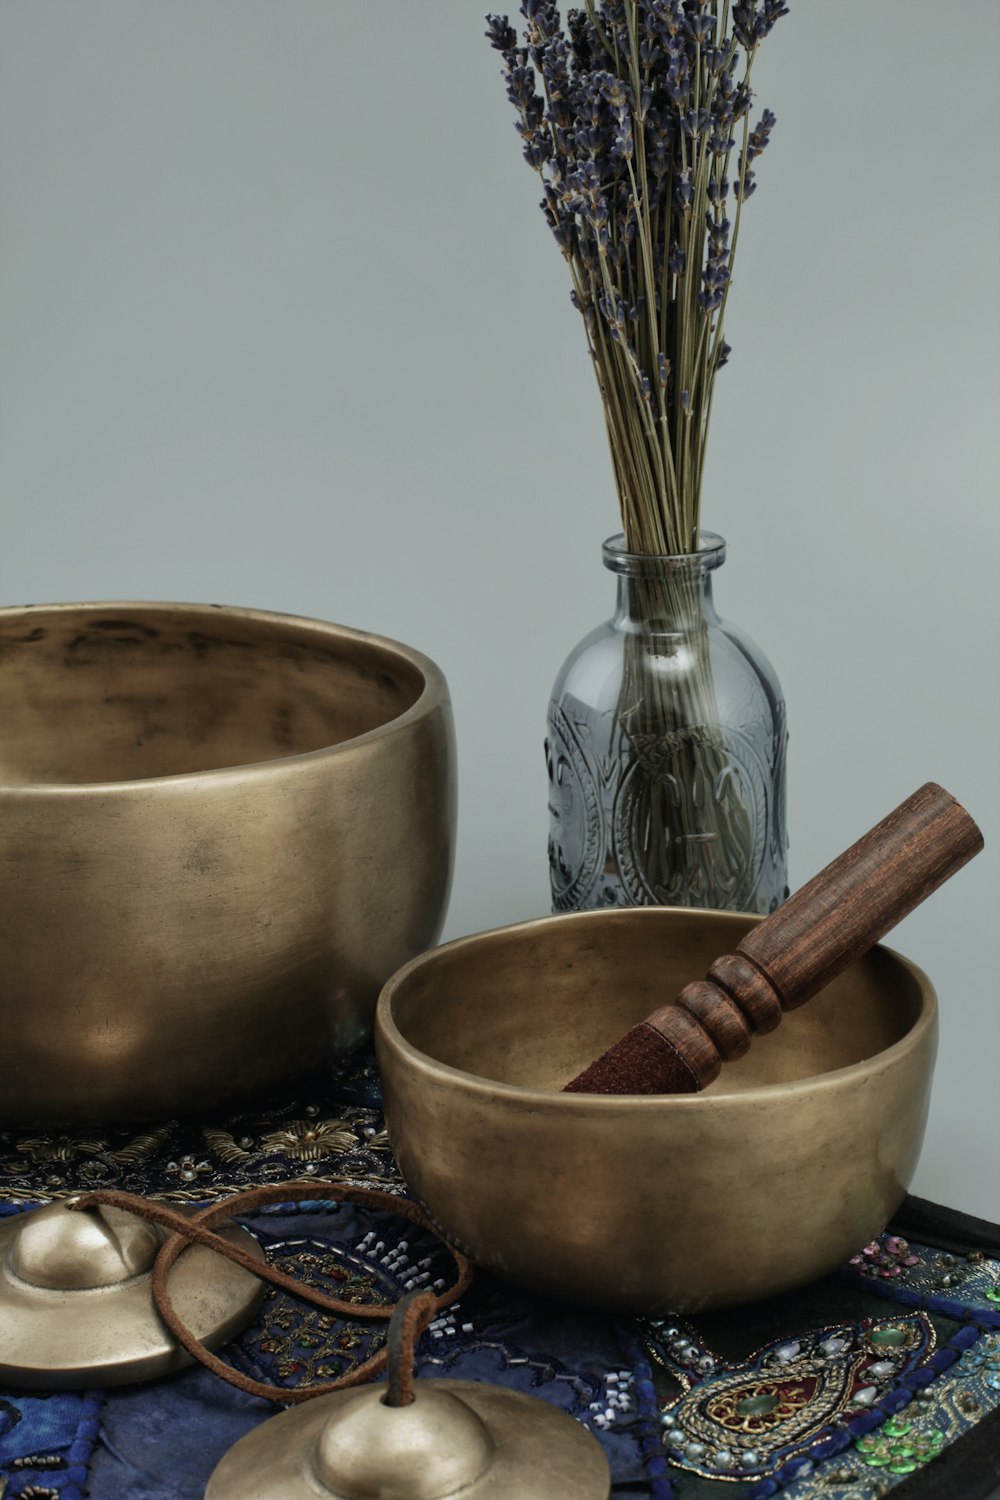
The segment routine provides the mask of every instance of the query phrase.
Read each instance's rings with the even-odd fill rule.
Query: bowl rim
[[[299,630],[317,637],[370,647],[400,658],[421,674],[422,686],[415,701],[402,713],[364,733],[336,743],[293,754],[211,768],[146,777],[78,782],[0,782],[0,791],[8,796],[32,797],[142,794],[151,787],[176,784],[242,782],[247,778],[278,774],[281,768],[341,756],[399,734],[451,701],[444,673],[430,657],[396,639],[314,617],[257,608],[210,603],[122,599],[117,600],[71,601],[0,607],[0,625],[17,618],[76,612],[106,613],[111,611],[199,616],[210,620],[220,617]]]
[[[703,1092],[671,1095],[603,1095],[544,1090],[492,1080],[442,1062],[419,1049],[402,1034],[392,1013],[393,998],[400,985],[415,971],[440,955],[476,945],[499,934],[518,934],[564,922],[593,925],[623,918],[676,921],[696,917],[729,918],[755,925],[766,919],[761,915],[704,908],[647,906],[614,910],[551,914],[468,934],[428,950],[407,962],[385,982],[376,1005],[374,1035],[380,1068],[385,1073],[381,1049],[388,1048],[426,1078],[445,1088],[458,1085],[470,1096],[490,1097],[497,1102],[592,1116],[593,1112],[612,1114],[621,1110],[701,1109],[703,1093],[716,1107],[734,1109],[841,1088],[892,1066],[923,1045],[929,1032],[933,1037],[937,1024],[937,995],[930,978],[916,963],[883,943],[872,946],[901,965],[916,983],[921,1002],[915,1021],[898,1041],[860,1061],[799,1079],[757,1085],[727,1093]]]

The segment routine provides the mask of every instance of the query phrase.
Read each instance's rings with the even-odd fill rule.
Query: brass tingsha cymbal
[[[209,1480],[204,1500],[402,1500],[441,1500],[461,1494],[463,1500],[551,1500],[557,1496],[573,1496],[575,1500],[606,1500],[610,1492],[610,1468],[597,1440],[567,1414],[534,1397],[482,1382],[413,1379],[414,1344],[437,1310],[437,1298],[425,1290],[406,1294],[393,1310],[387,1337],[387,1383],[359,1391],[348,1389],[310,1399],[250,1432],[224,1457]]]
[[[359,1500],[390,1494],[398,1500],[439,1500],[459,1493],[463,1500],[548,1500],[569,1495],[575,1500],[606,1500],[610,1492],[609,1465],[597,1440],[568,1414],[534,1397],[486,1383],[434,1379],[414,1381],[412,1403],[398,1408],[384,1404],[385,1385],[320,1397],[274,1417],[242,1438],[217,1466],[205,1491],[205,1500]]]
[[[156,1312],[151,1293],[151,1268],[166,1235],[155,1226],[122,1209],[101,1205],[77,1211],[65,1199],[9,1219],[0,1226],[0,1385],[56,1391],[92,1385],[108,1386],[152,1380],[192,1362],[189,1355],[169,1334]],[[186,1253],[171,1275],[172,1301],[196,1336],[213,1350],[225,1344],[253,1318],[264,1287],[251,1273],[196,1245]],[[259,1259],[265,1258],[253,1237],[235,1226],[219,1231]]]

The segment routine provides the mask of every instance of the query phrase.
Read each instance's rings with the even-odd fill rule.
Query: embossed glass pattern
[[[549,861],[554,911],[659,904],[769,913],[787,896],[785,801],[786,720],[784,702],[773,668],[754,642],[715,612],[711,576],[725,559],[725,542],[713,533],[702,533],[700,551],[685,557],[654,557],[626,552],[621,535],[604,543],[604,564],[618,576],[616,614],[579,642],[559,673],[550,703],[546,744],[550,816]]]

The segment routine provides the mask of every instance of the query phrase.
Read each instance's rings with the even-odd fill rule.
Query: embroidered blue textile
[[[0,1393],[0,1494],[6,1500],[24,1496],[36,1500],[58,1496],[62,1500],[83,1500],[94,1445],[97,1439],[102,1401],[101,1392],[30,1395],[10,1393]]]
[[[644,1462],[633,1431],[632,1370],[616,1323],[598,1314],[577,1314],[502,1286],[492,1278],[479,1275],[467,1295],[433,1324],[418,1346],[416,1368],[419,1378],[475,1379],[494,1382],[546,1399],[594,1427],[609,1453],[622,1496],[647,1493]],[[199,1368],[151,1385],[107,1396],[99,1445],[91,1465],[92,1494],[99,1500],[187,1500],[200,1497],[212,1468],[238,1437],[275,1411],[267,1403],[245,1396]],[[346,1205],[332,1212],[319,1203],[309,1212],[270,1213],[246,1222],[273,1261],[338,1294],[395,1301],[410,1281],[429,1286],[454,1274],[450,1259],[436,1240],[404,1220]],[[269,1293],[254,1325],[226,1353],[238,1369],[265,1381],[289,1384],[332,1378],[366,1358],[385,1338],[385,1324],[333,1320],[279,1293]],[[166,1433],[173,1425],[178,1434],[198,1434],[181,1455]]]
[[[784,1298],[688,1319],[624,1320],[535,1298],[479,1272],[469,1292],[431,1326],[417,1347],[418,1376],[493,1381],[546,1399],[587,1425],[606,1448],[617,1500],[769,1500],[770,1495],[795,1500],[921,1500],[936,1493],[980,1500],[996,1481],[991,1456],[1000,1455],[1000,1230],[917,1204],[920,1239],[887,1232],[835,1275]],[[111,1185],[183,1202],[210,1199],[238,1187],[309,1174],[355,1182],[405,1192],[388,1147],[373,1062],[364,1058],[303,1085],[298,1095],[202,1123],[62,1135],[0,1134],[0,1215],[81,1186]],[[0,1390],[0,1498],[15,1500],[200,1500],[211,1470],[233,1443],[276,1410],[196,1367],[150,1385],[98,1392],[45,1395]],[[406,1289],[450,1279],[451,1261],[438,1242],[395,1214],[321,1200],[265,1211],[247,1223],[271,1260],[298,1277],[350,1299],[395,1301]],[[385,1324],[335,1319],[270,1289],[253,1324],[224,1354],[242,1372],[281,1386],[330,1379],[366,1359],[385,1337]],[[961,1476],[939,1490],[926,1487],[938,1475]]]

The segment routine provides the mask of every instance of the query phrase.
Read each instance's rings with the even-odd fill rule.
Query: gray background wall
[[[461,756],[461,837],[449,936],[547,910],[543,715],[554,671],[575,640],[610,610],[612,589],[598,554],[617,517],[600,411],[560,258],[544,226],[476,2],[400,0],[2,0],[0,19],[0,595],[4,603],[91,598],[209,599],[323,616],[405,639],[438,659],[453,686]],[[780,117],[744,227],[728,329],[735,352],[718,390],[704,519],[731,543],[716,599],[767,649],[786,687],[791,730],[790,819],[793,884],[802,881],[926,778],[941,780],[978,815],[989,850],[899,929],[894,943],[928,970],[941,993],[943,1028],[933,1110],[916,1191],[1000,1219],[995,1106],[1000,1047],[993,952],[997,922],[998,340],[995,65],[1000,19],[995,0],[795,1],[757,62],[758,98]]]

